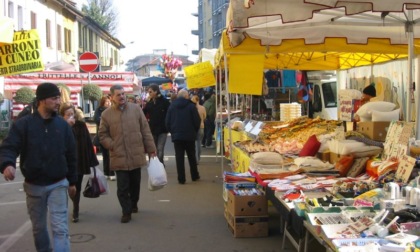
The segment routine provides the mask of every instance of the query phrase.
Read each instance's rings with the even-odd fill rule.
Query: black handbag
[[[99,147],[100,145],[99,136],[96,134],[93,139],[93,141],[92,141],[94,146]]]
[[[83,196],[89,198],[96,198],[100,196],[101,192],[98,179],[96,175],[96,172],[94,168],[93,170],[94,176],[89,178],[83,192]]]

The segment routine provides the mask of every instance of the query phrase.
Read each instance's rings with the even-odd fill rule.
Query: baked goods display
[[[317,136],[334,132],[337,126],[341,125],[341,121],[330,120],[326,120],[319,118],[312,119],[307,117],[300,117],[298,118],[284,122],[266,122],[259,134],[257,139],[239,142],[237,144],[238,147],[250,154],[263,151],[273,151],[282,154],[298,154],[303,147],[305,143],[311,136],[315,135]]]

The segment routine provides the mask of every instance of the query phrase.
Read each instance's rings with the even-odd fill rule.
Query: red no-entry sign
[[[92,72],[96,70],[98,68],[99,64],[98,56],[94,53],[90,52],[86,52],[82,54],[81,54],[79,59],[79,63],[80,69],[84,71],[85,72]]]

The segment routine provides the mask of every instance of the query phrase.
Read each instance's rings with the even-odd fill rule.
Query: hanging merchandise
[[[280,71],[276,70],[267,70],[269,71],[265,72],[265,79],[266,77],[268,87],[273,88],[281,87],[282,86],[281,79],[281,75]]]

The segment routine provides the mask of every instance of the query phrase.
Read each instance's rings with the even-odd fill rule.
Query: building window
[[[31,29],[36,29],[37,27],[36,13],[35,13],[31,11]]]
[[[23,28],[23,10],[22,6],[18,6],[18,30],[22,30]]]
[[[62,29],[60,25],[57,25],[57,50],[61,51],[62,49]]]
[[[47,19],[46,22],[46,46],[50,48],[51,46],[51,21]]]
[[[14,18],[14,6],[13,2],[10,2],[9,0],[8,5],[8,17],[13,18]]]
[[[84,30],[81,24],[79,22],[78,26],[79,34],[79,42],[78,46],[79,48],[83,48],[83,42],[84,34],[83,32]]]
[[[66,28],[64,30],[64,34],[65,52],[67,53],[71,53],[72,50],[71,45],[71,30],[70,30]]]

